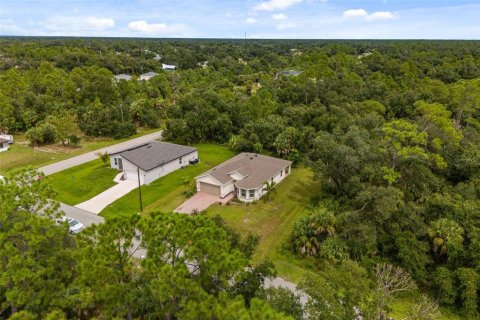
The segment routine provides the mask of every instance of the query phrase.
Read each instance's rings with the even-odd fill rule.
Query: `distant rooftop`
[[[293,70],[285,70],[283,71],[277,72],[276,75],[277,79],[280,76],[299,76],[302,72],[303,71]]]
[[[117,81],[122,80],[130,81],[132,78],[133,77],[127,74],[117,74],[119,75],[115,75],[114,77]]]
[[[158,75],[158,73],[151,71],[146,73],[145,73],[140,76],[141,77],[153,77],[157,75]]]

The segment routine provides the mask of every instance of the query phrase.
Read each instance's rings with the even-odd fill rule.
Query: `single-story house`
[[[117,81],[123,80],[130,81],[132,78],[133,77],[127,74],[117,74],[119,75],[115,75],[114,78]]]
[[[295,77],[299,76],[302,72],[297,70],[285,70],[276,73],[276,79],[283,76],[291,76]]]
[[[13,144],[14,142],[14,140],[13,135],[12,135],[5,133],[1,133],[0,136],[0,138],[7,140],[9,144]]]
[[[168,71],[175,71],[176,67],[175,65],[162,64],[162,69]]]
[[[9,140],[2,138],[0,138],[0,152],[7,151],[9,148]]]
[[[143,73],[145,74],[140,75],[139,79],[142,80],[148,81],[152,78],[158,75],[158,73],[154,72],[146,72],[148,73]]]
[[[236,195],[239,200],[247,202],[258,200],[266,193],[265,182],[272,183],[270,182],[278,183],[290,174],[292,162],[285,160],[253,153],[241,153],[236,156],[209,170],[196,178],[196,185],[197,191],[217,195],[222,198],[232,193]]]
[[[125,172],[123,178],[126,179],[138,181],[138,175],[140,175],[140,184],[149,184],[155,180],[172,172],[183,167],[187,166],[192,162],[198,161],[198,151],[196,148],[164,142],[154,141],[131,148],[118,152],[109,154],[111,167]]]

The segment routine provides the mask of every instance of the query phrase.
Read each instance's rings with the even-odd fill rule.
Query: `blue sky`
[[[480,1],[458,0],[371,0],[367,1],[349,0],[197,0],[45,0],[0,0],[0,35],[73,36],[152,37],[243,38],[246,31],[248,38],[266,38],[371,39],[480,39]]]

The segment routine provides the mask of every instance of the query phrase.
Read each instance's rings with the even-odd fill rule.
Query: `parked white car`
[[[69,232],[72,234],[76,234],[80,232],[84,229],[84,225],[80,222],[70,217],[64,216],[60,219],[56,221],[59,223],[68,222],[69,228]]]

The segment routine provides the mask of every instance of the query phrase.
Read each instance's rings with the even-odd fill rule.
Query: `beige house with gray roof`
[[[197,191],[217,195],[222,198],[234,192],[240,201],[250,202],[260,199],[266,192],[264,182],[273,182],[278,183],[290,174],[292,162],[285,160],[253,153],[241,153],[236,156],[209,170],[196,178],[196,183]]]

